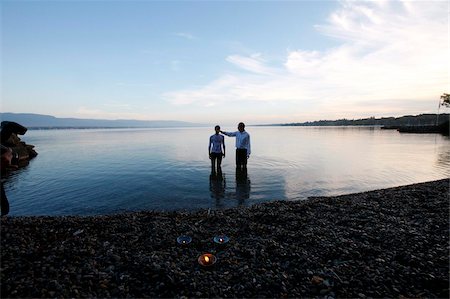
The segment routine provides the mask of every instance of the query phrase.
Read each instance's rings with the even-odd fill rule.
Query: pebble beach
[[[395,298],[449,298],[449,179],[436,181],[335,197],[317,197],[302,201],[280,201],[223,210],[212,210],[164,212],[146,211],[103,216],[19,217],[2,217],[1,222],[1,298],[51,297],[66,298],[178,298],[182,297],[269,298],[299,297],[316,298]],[[197,260],[203,253],[210,253],[216,257],[215,264],[207,267],[201,266]],[[229,243],[219,245],[213,242],[214,236],[223,234],[229,237]],[[177,236],[190,235],[192,242],[185,245],[177,244]]]

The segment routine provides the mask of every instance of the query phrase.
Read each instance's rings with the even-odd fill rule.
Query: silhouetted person
[[[8,147],[1,145],[1,176],[3,177],[9,168],[17,168],[17,166],[11,165],[12,157],[13,159],[13,154],[12,150]],[[3,180],[1,183],[1,199],[0,203],[1,211],[1,216],[7,215],[9,212],[9,202],[7,198],[3,183]]]
[[[247,161],[250,156],[251,152],[250,140],[250,136],[245,130],[245,125],[242,121],[238,125],[238,131],[234,132],[229,132],[219,131],[227,136],[232,137],[236,137],[236,169],[247,169]]]
[[[219,134],[220,130],[220,126],[216,125],[218,126],[215,126],[215,134],[211,136],[210,135],[208,150],[209,157],[211,160],[211,175],[215,175],[216,173],[220,176],[222,172],[221,167],[222,157],[225,157],[225,147],[224,136]],[[216,170],[216,164],[217,166],[217,173]]]

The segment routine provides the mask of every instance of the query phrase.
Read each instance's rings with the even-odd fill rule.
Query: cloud
[[[102,109],[88,107],[82,106],[77,109],[75,113],[77,117],[82,118],[105,119],[130,119],[145,120],[149,119],[149,115],[143,113],[125,112],[123,110],[129,110],[130,106],[127,104],[105,104]]]
[[[268,67],[264,65],[265,61],[260,53],[256,53],[248,57],[237,55],[231,55],[226,58],[227,61],[233,64],[238,67],[251,72],[261,74],[268,74],[266,75],[273,73],[275,70]]]
[[[189,33],[183,32],[176,32],[178,33],[174,33],[174,35],[185,39],[191,40],[195,39],[195,36]]]
[[[207,85],[200,88],[195,88],[180,91],[170,92],[163,95],[172,103],[176,105],[189,105],[196,104],[200,105],[204,107],[211,107],[217,104],[221,103],[226,95],[222,93],[229,87],[238,88],[239,81],[238,83],[239,78],[229,75],[228,76],[224,76],[214,81]]]
[[[283,63],[275,66],[258,53],[247,56],[235,54],[225,57],[226,61],[239,68],[234,72],[224,74],[204,86],[170,92],[163,95],[174,105],[196,105],[200,107],[210,107],[230,103],[292,103],[297,105],[298,109],[303,111],[306,106],[310,114],[328,113],[335,115],[362,112],[366,108],[390,114],[399,111],[408,111],[408,104],[417,101],[420,105],[412,105],[410,110],[423,109],[429,101],[433,108],[442,92],[448,92],[448,68],[449,64],[448,47],[447,3],[443,2],[405,1],[383,1],[369,2],[343,1],[340,8],[331,14],[325,24],[314,26],[319,33],[338,40],[339,46],[320,51],[313,51],[301,49],[286,51]]]
[[[134,88],[139,87],[154,87],[154,84],[150,83],[143,83],[125,82],[119,82],[115,85],[122,87],[130,87]]]

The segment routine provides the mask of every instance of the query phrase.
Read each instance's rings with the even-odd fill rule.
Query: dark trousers
[[[247,149],[236,149],[236,167],[239,168],[246,168],[247,166]]]
[[[223,154],[221,153],[212,153],[210,154],[211,160],[212,173],[216,171],[216,164],[217,166],[217,172],[220,173],[221,171],[221,166],[222,158]]]

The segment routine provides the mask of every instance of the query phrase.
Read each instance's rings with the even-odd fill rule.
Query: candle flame
[[[208,256],[205,256],[204,259],[205,263],[209,263],[209,259],[210,260]]]

